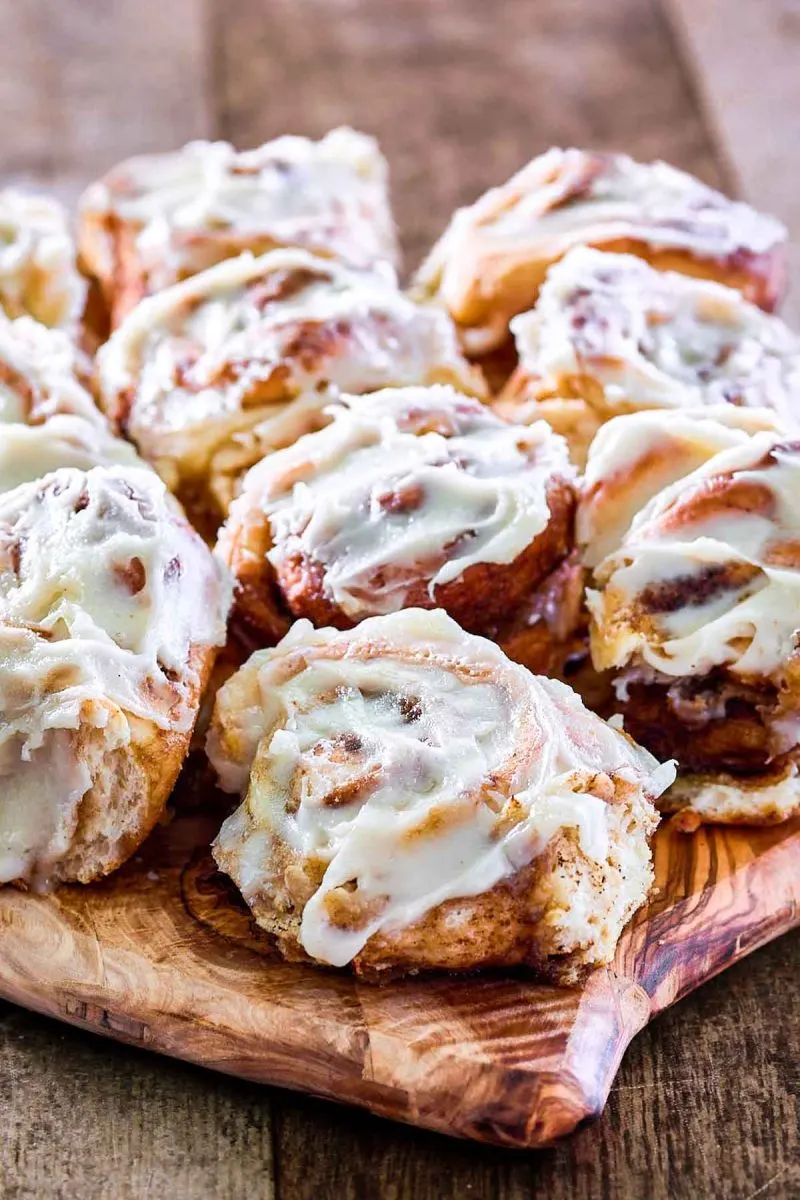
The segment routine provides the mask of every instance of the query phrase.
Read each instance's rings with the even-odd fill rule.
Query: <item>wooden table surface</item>
[[[43,185],[72,201],[91,177],[134,151],[172,147],[192,137],[226,137],[245,147],[285,131],[317,135],[344,121],[378,134],[392,165],[397,210],[410,265],[416,262],[453,209],[551,143],[624,149],[641,158],[661,156],[780,214],[800,241],[800,4],[789,0],[391,0],[0,0],[0,109],[3,115],[3,177]],[[285,1092],[258,1088],[93,1038],[0,1003],[0,1197],[6,1200],[88,1197],[235,1200],[257,1196],[277,1200],[606,1200],[772,1200],[799,1196],[800,933],[758,952],[689,998],[639,1035],[624,1063],[602,1120],[551,1151],[518,1156],[454,1142]],[[794,250],[795,292],[800,295],[800,260]],[[785,310],[800,318],[797,298]]]

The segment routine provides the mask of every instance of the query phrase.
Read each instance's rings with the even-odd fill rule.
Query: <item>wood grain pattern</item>
[[[373,988],[344,974],[284,964],[257,930],[232,884],[216,872],[207,848],[220,822],[189,786],[183,801],[189,808],[153,837],[136,860],[103,884],[40,896],[5,889],[0,894],[0,993],[8,999],[113,1038],[259,1082],[275,1083],[365,1107],[375,1113],[453,1134],[515,1147],[544,1146],[600,1112],[628,1042],[653,1016],[735,960],[800,922],[800,822],[764,831],[710,829],[688,837],[663,826],[655,841],[656,891],[649,907],[623,935],[613,968],[594,972],[582,989],[562,990],[516,977],[489,976],[461,979],[437,976]]]

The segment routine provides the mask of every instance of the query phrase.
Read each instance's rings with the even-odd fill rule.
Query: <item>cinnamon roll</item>
[[[216,647],[224,642],[230,587],[220,568],[153,472],[139,468],[95,467],[87,471],[64,468],[0,496],[0,848],[0,881],[43,888],[62,881],[90,881],[114,869],[134,851],[161,814],[183,760]]]
[[[585,538],[602,525],[605,504],[612,518],[605,544],[593,547],[594,579],[587,596],[591,617],[591,652],[596,669],[613,671],[618,700],[628,732],[658,755],[677,759],[680,780],[663,801],[668,810],[680,809],[685,827],[704,821],[768,823],[785,819],[800,807],[800,662],[796,637],[800,607],[800,444],[775,431],[748,433],[707,420],[672,417],[659,447],[661,458],[651,452],[657,441],[636,440],[633,424],[654,431],[655,413],[620,418],[604,427],[591,451],[587,481],[588,509],[579,515],[579,535]],[[678,462],[662,475],[673,437],[679,445]],[[626,440],[612,437],[627,422],[631,427]],[[622,496],[631,480],[632,498]]]
[[[86,300],[86,283],[76,267],[74,244],[69,230],[65,211],[56,200],[42,195],[25,193],[13,188],[0,190],[0,308],[11,318],[29,315],[47,326],[63,328],[73,333],[76,329]]]
[[[27,316],[11,321],[0,315],[0,492],[8,491],[21,483],[36,479],[59,467],[70,466],[83,469],[104,464],[143,465],[132,446],[114,434],[108,421],[96,405],[89,389],[88,367],[83,356],[65,332],[47,328]]]
[[[552,149],[531,161],[505,184],[487,192],[470,207],[459,210],[421,268],[416,279],[416,295],[441,303],[453,315],[469,355],[481,356],[507,340],[509,319],[533,306],[549,267],[577,244],[638,255],[658,268],[715,280],[740,290],[749,300],[768,310],[775,306],[783,288],[785,229],[777,220],[731,200],[687,174],[661,162],[641,164],[622,154],[602,154],[573,149]]]
[[[576,247],[550,270],[535,308],[511,321],[520,363],[496,407],[508,419],[523,421],[544,418],[569,440],[575,461],[584,462],[591,438],[602,423],[617,414],[648,409],[729,405],[771,407],[786,427],[800,426],[800,340],[779,318],[764,313],[735,290],[716,283],[670,272],[660,272],[634,257]]]
[[[494,644],[466,633],[442,611],[409,610],[365,621],[353,631],[316,630],[301,620],[277,648],[256,653],[218,693],[207,749],[224,788],[243,795],[242,804],[223,825],[213,849],[218,865],[234,879],[260,925],[274,935],[284,957],[352,968],[367,979],[428,969],[464,970],[522,964],[570,984],[588,968],[611,961],[621,929],[644,900],[653,877],[648,840],[657,822],[653,803],[675,773],[588,711],[564,684],[532,675],[507,659]]]
[[[276,247],[299,247],[361,267],[397,260],[394,224],[389,204],[387,166],[374,139],[342,127],[316,142],[303,137],[285,136],[248,151],[238,151],[226,142],[191,142],[177,152],[136,157],[121,163],[86,191],[80,205],[79,247],[86,269],[98,282],[115,326],[141,298],[248,250],[258,255]]]
[[[245,629],[260,646],[272,642],[286,627],[288,614],[311,619],[316,624],[347,628],[366,618],[407,607],[444,608],[464,627],[512,644],[527,665],[542,667],[542,657],[566,646],[579,610],[580,588],[573,585],[580,566],[571,562],[563,575],[552,577],[572,549],[573,474],[563,441],[543,422],[523,429],[506,424],[478,401],[443,386],[428,388],[389,389],[367,397],[345,397],[331,409],[332,424],[263,460],[251,470],[219,536],[217,551],[238,582],[234,626]],[[549,614],[567,624],[559,631],[547,622]],[[548,614],[547,588],[555,589]]]
[[[483,378],[462,359],[451,322],[442,311],[417,306],[400,292],[390,276],[352,269],[298,250],[282,250],[256,258],[246,255],[219,265],[142,302],[124,321],[98,356],[103,404],[191,511],[206,510],[218,519],[225,513],[243,472],[267,453],[328,422],[324,410],[340,390],[361,394],[392,384],[450,382],[478,395],[484,392]]]

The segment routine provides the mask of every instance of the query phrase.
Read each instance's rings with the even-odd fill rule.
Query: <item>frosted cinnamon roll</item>
[[[408,607],[444,608],[467,629],[511,639],[522,607],[540,625],[547,650],[554,638],[535,608],[537,596],[572,548],[573,475],[564,444],[544,422],[522,429],[504,423],[478,401],[443,386],[430,388],[389,389],[367,397],[346,397],[331,409],[332,424],[261,461],[247,476],[219,537],[217,551],[238,581],[234,625],[245,628],[261,645],[273,642],[288,614],[344,629],[366,618]]]
[[[416,294],[439,302],[454,316],[468,354],[479,357],[506,341],[510,318],[532,307],[550,266],[578,244],[636,254],[657,267],[724,283],[741,291],[748,299],[766,309],[773,309],[783,289],[785,228],[775,219],[720,194],[691,176],[662,162],[641,164],[622,154],[602,154],[573,149],[552,149],[531,161],[505,184],[487,192],[470,207],[459,210],[417,274]]]
[[[590,440],[603,421],[621,413],[660,408],[688,408],[726,404],[772,408],[787,427],[800,425],[800,340],[779,318],[767,315],[732,288],[670,272],[658,272],[636,257],[576,248],[550,270],[535,308],[511,321],[520,364],[496,406],[507,419],[523,421],[543,418],[568,439],[576,461],[584,462]]]
[[[55,199],[9,188],[0,191],[0,308],[11,318],[29,315],[47,326],[64,328],[72,332],[76,329],[86,301],[86,283],[76,267],[74,244],[69,230],[65,211]]]
[[[215,859],[239,887],[259,924],[275,936],[283,956],[353,969],[366,978],[430,969],[461,970],[523,964],[569,984],[588,968],[611,961],[622,926],[645,899],[652,877],[649,839],[657,822],[653,803],[675,774],[591,713],[564,684],[529,674],[488,641],[467,634],[442,611],[410,610],[365,621],[352,631],[316,630],[301,620],[277,648],[256,653],[218,693],[207,749],[224,789],[243,794],[242,806],[224,823],[214,846]]]
[[[135,468],[94,468],[88,471],[65,468],[0,496],[0,853],[0,881],[43,888],[62,881],[90,881],[116,868],[139,845],[162,812],[184,757],[216,647],[224,642],[230,588],[218,565],[152,471]]]
[[[394,224],[389,204],[387,166],[374,139],[342,127],[317,141],[286,135],[252,150],[238,151],[226,142],[191,142],[176,152],[135,157],[120,164],[87,190],[81,201],[79,245],[86,269],[98,280],[115,325],[143,297],[247,250],[257,255],[277,247],[296,246],[364,268],[397,259]]]
[[[658,755],[676,758],[681,777],[664,801],[668,809],[680,809],[686,827],[701,821],[768,823],[788,818],[800,805],[800,662],[796,643],[800,605],[800,443],[774,432],[745,433],[698,420],[694,460],[707,458],[692,470],[692,453],[686,455],[687,474],[658,488],[658,461],[650,467],[644,446],[626,472],[620,447],[609,446],[614,425],[643,421],[644,415],[620,418],[603,428],[591,455],[606,453],[614,534],[608,538],[609,553],[596,563],[588,603],[592,619],[591,650],[596,668],[614,671],[617,694],[627,731]],[[590,525],[600,525],[603,504],[599,465],[590,461]],[[623,470],[646,503],[632,518],[618,503]],[[587,536],[582,515],[578,529]],[[657,473],[648,484],[648,469]]]
[[[192,509],[205,508],[223,516],[245,470],[271,450],[327,423],[325,409],[339,391],[368,392],[390,385],[447,381],[476,394],[484,393],[483,377],[462,358],[452,325],[445,313],[416,305],[400,292],[391,278],[350,268],[297,250],[275,251],[258,258],[246,255],[217,266],[142,302],[125,320],[98,356],[100,383],[105,406],[171,487]]]

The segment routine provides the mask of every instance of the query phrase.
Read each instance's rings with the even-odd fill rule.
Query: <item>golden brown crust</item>
[[[639,895],[623,913],[599,908],[590,921],[585,944],[575,945],[575,933],[570,927],[570,907],[577,894],[601,896],[627,886],[632,865],[622,840],[631,836],[644,815],[640,812],[622,822],[621,832],[613,837],[608,861],[598,863],[583,854],[576,831],[565,829],[557,833],[534,861],[479,895],[444,901],[412,924],[390,932],[375,933],[349,965],[354,974],[369,983],[379,984],[410,975],[440,971],[463,973],[520,967],[561,986],[576,986],[600,961],[598,943],[604,947],[601,956],[612,954],[622,920],[642,901]],[[256,922],[271,934],[282,956],[292,962],[313,962],[300,943],[300,926],[303,907],[319,885],[323,867],[307,862],[301,866],[286,863],[284,881],[285,891],[293,897],[290,907],[278,908],[273,899],[258,895],[249,902]],[[215,857],[222,870],[236,875],[236,862],[216,845]],[[645,890],[652,877],[649,868],[638,862],[636,871],[642,871]],[[625,805],[624,796],[614,793],[609,803]],[[644,831],[639,827],[635,836],[641,838]]]
[[[88,881],[114,870],[146,836],[164,808],[190,744],[192,731],[218,646],[224,639],[230,585],[152,472],[95,468],[62,470],[15,489],[5,497],[3,583],[5,785],[1,802],[5,843],[15,851],[4,860],[3,878],[20,877],[42,888],[61,881]]]
[[[143,280],[136,266],[134,241],[135,231],[129,228],[126,237],[119,219],[113,212],[103,213],[88,212],[80,215],[78,227],[78,251],[80,268],[90,280],[91,303],[89,331],[96,336],[105,331],[106,336],[145,293]]]
[[[248,251],[258,256],[279,247],[303,247],[323,258],[336,259],[371,269],[378,263],[396,265],[397,243],[388,197],[386,165],[374,140],[352,130],[338,129],[316,143],[304,138],[281,138],[249,151],[238,151],[226,143],[193,142],[172,153],[138,156],[119,163],[84,193],[79,210],[79,247],[86,272],[97,281],[110,315],[112,328],[144,297]]]
[[[295,249],[223,263],[144,301],[120,326],[99,355],[99,370],[104,406],[200,524],[215,529],[224,518],[247,470],[268,455],[329,423],[328,407],[341,393],[368,394],[388,386],[450,384],[482,398],[486,393],[484,377],[461,356],[452,324],[441,310],[413,304],[386,273],[356,269]]]
[[[656,755],[678,761],[679,782],[663,802],[669,810],[683,809],[683,826],[703,820],[755,824],[785,820],[796,807],[800,700],[800,665],[795,618],[800,542],[797,532],[798,443],[772,431],[731,427],[714,432],[713,422],[674,419],[675,439],[669,440],[670,416],[663,416],[666,432],[660,440],[654,413],[640,418],[623,418],[605,430],[590,463],[584,503],[593,508],[587,525],[577,522],[588,553],[596,553],[591,640],[595,666],[617,671],[616,686],[627,732]],[[613,438],[630,421],[626,455]],[[615,525],[618,532],[604,550],[595,544]],[[607,473],[596,470],[609,446]]]
[[[784,293],[786,284],[786,270],[783,259],[774,254],[751,254],[743,250],[724,260],[703,258],[685,251],[658,249],[645,242],[632,239],[618,239],[614,241],[587,242],[603,252],[633,255],[642,259],[655,269],[662,271],[672,271],[700,279],[709,280],[737,289],[748,300],[768,312],[774,311]],[[455,319],[466,343],[470,327],[491,317],[491,326],[498,328],[507,327],[514,316],[534,306],[549,269],[563,256],[559,254],[538,262],[516,262],[497,283],[498,292],[493,296],[491,308],[487,307],[487,298],[480,290],[480,281],[476,281],[474,295]],[[503,346],[509,339],[508,335],[499,337],[499,345]]]
[[[611,242],[603,242],[598,248],[606,252],[637,255],[658,271],[673,271],[696,278],[711,280],[736,289],[749,301],[770,312],[776,308],[784,292],[786,284],[786,268],[782,257],[774,253],[756,253],[742,249],[723,259],[707,258],[684,251],[658,247],[632,239],[619,239]]]
[[[272,544],[269,523],[257,507],[241,508],[242,518],[236,525],[228,523],[228,538],[222,558],[231,571],[236,582],[231,627],[256,646],[267,646],[276,644],[289,628],[292,618],[279,587],[274,570],[266,556]]]
[[[604,252],[635,255],[659,271],[672,271],[700,279],[709,280],[737,289],[748,300],[769,313],[776,309],[785,291],[786,269],[782,258],[774,254],[753,254],[742,250],[726,259],[708,259],[683,251],[656,248],[647,242],[626,238],[586,243]],[[489,297],[481,286],[481,279],[476,277],[471,294],[464,297],[458,312],[452,314],[463,341],[469,350],[471,330],[484,323],[496,331],[489,360],[492,365],[500,363],[500,371],[512,359],[511,338],[507,328],[513,317],[533,307],[550,269],[564,255],[556,255],[538,260],[520,260],[505,264],[503,274],[496,274],[497,263],[492,265],[491,273],[494,278],[494,289]],[[468,354],[483,363],[484,354],[477,352]]]
[[[779,319],[767,316],[741,297],[740,292],[712,281],[686,278],[686,273],[653,271],[641,258],[575,247],[549,273],[536,307],[511,323],[520,363],[496,400],[496,409],[506,418],[522,424],[545,418],[568,441],[575,461],[585,463],[589,445],[602,424],[625,414],[672,410],[678,415],[703,408],[713,418],[726,424],[725,410],[742,414],[742,423],[774,409],[776,424],[793,424],[800,365],[800,342]],[[670,438],[670,424],[664,424],[664,438]]]
[[[507,342],[510,319],[534,306],[549,268],[577,245],[638,256],[660,271],[669,270],[730,285],[767,310],[774,309],[784,286],[786,232],[780,223],[710,189],[698,180],[663,163],[639,164],[624,155],[554,148],[533,159],[505,183],[486,192],[474,204],[458,212],[417,273],[416,293],[444,305],[457,323],[466,350],[477,359]]]
[[[501,418],[511,423],[527,426],[544,419],[552,429],[567,441],[572,462],[581,469],[585,466],[591,444],[605,417],[581,395],[572,394],[566,386],[564,393],[556,396],[540,396],[537,382],[519,365],[493,404],[493,409]]]
[[[257,921],[288,959],[346,965],[370,982],[422,971],[468,971],[521,965],[567,984],[611,957],[622,926],[644,897],[652,877],[648,843],[656,822],[650,798],[667,784],[671,773],[585,711],[565,687],[522,671],[483,639],[470,638],[444,612],[408,611],[370,620],[348,633],[297,627],[280,648],[255,655],[219,694],[209,744],[210,756],[226,788],[245,794],[240,808],[225,822],[213,848],[216,861],[241,887]],[[467,749],[474,736],[481,742],[479,761]],[[503,862],[496,859],[497,844],[510,848]]]

